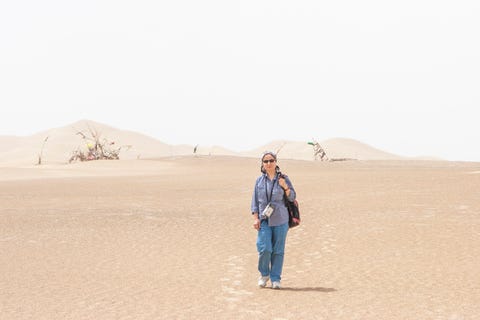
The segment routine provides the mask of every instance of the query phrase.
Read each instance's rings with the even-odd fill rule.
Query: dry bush
[[[113,141],[109,141],[105,138],[101,138],[101,134],[96,130],[89,127],[86,133],[82,131],[77,131],[76,135],[79,135],[86,143],[86,149],[79,147],[71,153],[72,155],[69,160],[69,163],[76,161],[108,160],[118,160],[120,152],[123,147],[116,147],[115,142]]]

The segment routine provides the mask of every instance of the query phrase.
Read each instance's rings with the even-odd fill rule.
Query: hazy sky
[[[94,120],[122,129],[141,132],[170,144],[220,145],[236,151],[251,149],[275,139],[304,141],[343,137],[353,138],[386,151],[406,156],[430,155],[452,160],[480,160],[480,37],[480,1],[409,1],[224,1],[108,1],[94,0],[72,1],[16,1],[0,1],[0,135],[28,135],[84,119]]]

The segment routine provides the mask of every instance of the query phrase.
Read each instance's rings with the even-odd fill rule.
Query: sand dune
[[[42,163],[66,163],[74,150],[79,149],[86,150],[87,141],[83,139],[76,133],[80,131],[87,133],[91,130],[100,133],[101,137],[114,142],[117,148],[122,147],[120,155],[121,159],[143,159],[193,154],[195,145],[171,145],[148,136],[135,132],[117,129],[104,124],[88,120],[82,120],[64,127],[47,130],[28,137],[16,137],[6,136],[0,137],[0,142],[3,146],[0,152],[0,164],[36,164],[44,141],[48,137],[43,150]],[[280,154],[284,159],[307,160],[314,160],[312,145],[307,145],[307,141],[301,141],[277,140],[249,151],[239,152],[234,152],[222,146],[197,146],[196,155],[221,155],[251,157],[257,157],[265,150],[279,150]],[[406,158],[386,152],[352,139],[340,138],[334,138],[319,142],[331,158],[345,158],[361,160],[401,160]]]
[[[253,183],[259,172],[259,159],[241,157],[178,156],[154,160],[99,161],[60,165],[29,166],[0,169],[0,307],[2,319],[298,319],[480,319],[480,276],[477,269],[480,264],[480,203],[478,199],[480,179],[478,163],[390,161],[318,162],[280,159],[279,164],[294,182],[301,208],[303,224],[288,234],[282,290],[258,289],[256,283],[258,277],[255,238],[249,207]]]
[[[100,134],[101,138],[106,140],[115,142],[115,148],[122,147],[121,159],[143,159],[159,157],[164,157],[193,154],[194,146],[186,145],[170,145],[148,136],[135,132],[117,129],[104,124],[88,120],[82,120],[64,127],[47,130],[28,137],[0,137],[0,141],[3,147],[0,153],[0,162],[7,163],[20,163],[27,164],[36,163],[44,141],[48,137],[43,153],[43,163],[66,163],[74,150],[79,149],[86,150],[86,145],[88,141],[83,139],[77,132],[87,133],[91,130]],[[211,155],[233,155],[234,153],[224,148],[216,146],[208,147],[204,146],[200,146],[197,151],[198,154]]]
[[[115,142],[116,146],[124,149],[122,155],[124,159],[133,159],[139,157],[160,156],[168,156],[176,154],[177,149],[150,137],[134,132],[121,130],[99,123],[87,120],[82,120],[64,127],[51,129],[28,137],[20,138],[16,137],[14,146],[9,142],[10,148],[4,148],[0,154],[0,161],[8,161],[13,159],[17,159],[23,162],[29,162],[36,161],[44,140],[48,137],[43,153],[44,163],[63,163],[67,162],[73,151],[79,148],[86,149],[87,141],[77,134],[79,131],[87,133],[91,130],[98,132],[102,138]],[[181,146],[178,150],[182,150]]]
[[[385,152],[353,139],[341,138],[334,138],[319,142],[322,147],[330,159],[341,159],[372,160],[406,160],[407,158]],[[314,160],[313,147],[306,142],[278,140],[250,151],[242,153],[243,155],[257,157],[265,150],[278,151],[280,156],[285,159],[304,160]]]

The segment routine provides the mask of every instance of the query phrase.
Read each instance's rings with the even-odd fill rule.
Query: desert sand
[[[180,156],[146,160],[97,161],[71,164],[33,165],[5,165],[0,168],[0,319],[378,319],[480,319],[480,163],[435,161],[361,161],[321,162],[279,159],[279,164],[292,180],[297,191],[302,217],[302,225],[289,231],[281,290],[258,289],[256,232],[252,227],[250,200],[254,182],[259,173],[259,159],[227,156]]]

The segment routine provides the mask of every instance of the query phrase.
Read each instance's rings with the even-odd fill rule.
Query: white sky
[[[16,1],[0,1],[0,135],[28,135],[84,119],[94,120],[122,129],[141,132],[169,144],[220,145],[236,151],[251,149],[275,139],[304,140],[344,137],[352,138],[386,151],[406,156],[429,155],[451,160],[480,161],[480,132],[478,111],[480,104],[480,1],[426,1],[422,0],[390,1],[224,1],[117,1],[86,0],[80,1]]]

